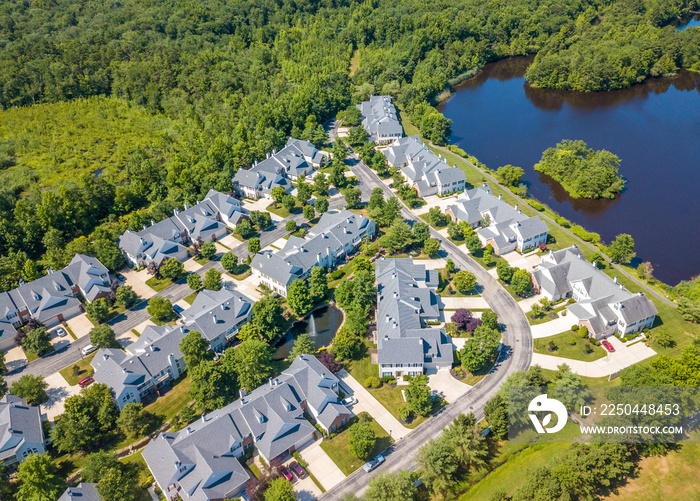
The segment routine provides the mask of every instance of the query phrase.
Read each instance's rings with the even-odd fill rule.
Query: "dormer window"
[[[33,291],[33,296],[34,300],[36,300],[37,301],[41,299],[40,295],[38,293],[34,292]]]

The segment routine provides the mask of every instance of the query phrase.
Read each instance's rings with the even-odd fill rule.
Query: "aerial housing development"
[[[316,170],[322,166],[326,158],[325,154],[308,141],[290,138],[285,147],[279,151],[274,150],[268,154],[265,160],[257,162],[249,169],[239,169],[233,179],[233,185],[247,197],[252,199],[265,198],[271,198],[271,190],[276,187],[283,187],[287,193],[293,189],[292,181],[300,177],[312,177]]]
[[[418,196],[423,197],[436,194],[442,196],[465,190],[466,178],[464,172],[456,166],[450,167],[443,159],[441,154],[436,155],[422,143],[418,135],[397,139],[383,152],[390,166],[397,168],[410,186],[416,189]]]
[[[504,202],[501,195],[495,198],[487,184],[481,187],[468,190],[458,196],[454,204],[447,207],[446,214],[455,222],[466,222],[473,228],[477,229],[476,233],[484,245],[492,245],[495,255],[503,255],[513,251],[526,252],[546,243],[548,232],[547,224],[538,216],[529,217],[520,211],[517,205],[513,207]]]
[[[641,292],[634,294],[626,290],[617,277],[611,278],[598,269],[596,265],[585,260],[578,247],[574,246],[569,248],[543,255],[536,271],[531,274],[536,290],[552,301],[571,298],[577,302],[567,306],[567,310],[580,326],[586,326],[589,333],[599,339],[604,339],[612,334],[619,334],[622,338],[628,334],[641,331],[652,327],[658,310],[653,303]]]
[[[389,143],[399,138],[403,137],[403,128],[398,117],[398,114],[392,100],[391,96],[384,95],[382,96],[370,96],[369,101],[365,101],[357,105],[362,115],[362,125],[369,136],[369,140],[378,144],[382,144]]]
[[[0,465],[9,466],[18,464],[33,454],[43,454],[46,450],[45,436],[42,421],[46,419],[42,414],[40,408],[36,406],[29,406],[22,398],[8,394],[0,399]]]
[[[425,324],[430,321],[438,322],[440,315],[439,299],[435,291],[439,282],[437,270],[427,270],[423,264],[416,264],[409,258],[382,259],[376,260],[377,300],[377,341],[379,376],[415,376],[437,370],[449,370],[453,363],[453,348],[450,336],[441,328],[426,328]]]
[[[365,237],[373,237],[375,230],[375,222],[348,210],[342,210],[334,213],[324,213],[316,226],[310,229],[304,238],[290,236],[283,248],[275,252],[266,250],[256,255],[251,264],[253,273],[260,283],[283,296],[287,296],[287,288],[294,280],[307,278],[315,265],[330,269],[357,249]]]
[[[308,420],[307,415],[326,432],[331,433],[347,423],[352,416],[352,412],[339,403],[338,395],[340,391],[339,380],[332,374],[313,356],[303,355],[297,357],[289,368],[249,394],[242,388],[240,398],[227,406],[202,417],[179,432],[161,434],[144,449],[143,456],[154,478],[169,500],[175,495],[187,500],[210,500],[234,497],[242,493],[249,478],[238,459],[251,447],[269,464],[275,460],[285,460],[294,452],[312,443],[320,433]]]

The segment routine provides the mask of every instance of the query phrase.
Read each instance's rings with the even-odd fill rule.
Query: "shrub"
[[[557,349],[557,347],[556,343],[552,340],[550,340],[547,345],[547,347],[549,351],[553,351]]]
[[[372,387],[373,379],[375,378],[371,377],[369,377],[365,379],[363,386],[367,388],[368,388]]]
[[[594,338],[590,338],[589,341],[592,344],[596,346],[597,346],[601,343],[600,342],[598,339]]]
[[[580,335],[583,339],[584,338],[588,337],[588,330],[586,326],[581,326],[579,330],[579,337]]]
[[[342,277],[344,273],[342,270],[336,270],[329,275],[332,280],[334,280],[338,279]]]
[[[570,305],[575,303],[576,302],[574,298],[570,298],[567,302],[567,305]]]
[[[376,378],[372,378],[372,387],[376,389],[381,387],[382,383],[379,379],[375,377]]]
[[[554,221],[561,226],[566,228],[570,228],[571,227],[571,223],[565,218],[561,216],[557,216]]]
[[[576,324],[572,326],[571,329],[573,332],[577,332],[579,330],[579,326]]]
[[[540,211],[540,212],[545,210],[545,206],[542,204],[534,200],[530,200],[529,202],[528,200],[529,205],[535,209],[535,210]]]
[[[407,423],[410,421],[411,413],[410,409],[405,405],[401,405],[397,409],[401,420]]]

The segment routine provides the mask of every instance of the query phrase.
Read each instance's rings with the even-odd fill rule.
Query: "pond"
[[[629,233],[635,238],[638,261],[652,261],[656,278],[673,285],[700,273],[700,195],[700,74],[682,70],[674,78],[656,78],[624,90],[594,93],[585,93],[532,88],[525,82],[524,74],[532,58],[510,58],[486,65],[476,77],[460,85],[449,99],[438,108],[453,121],[452,141],[492,169],[505,164],[517,165],[525,170],[524,180],[531,194],[570,220],[598,233],[608,244],[618,233]],[[546,148],[553,147],[563,139],[583,139],[591,148],[610,150],[621,158],[620,174],[628,181],[624,192],[612,200],[572,199],[553,179],[535,172],[533,166]]]
[[[334,306],[325,306],[314,311],[307,320],[298,322],[274,346],[275,352],[273,356],[273,360],[282,360],[288,357],[293,345],[296,336],[307,331],[317,348],[321,348],[330,344],[343,320],[343,312]]]

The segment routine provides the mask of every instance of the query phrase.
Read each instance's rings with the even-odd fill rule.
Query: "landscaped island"
[[[534,169],[555,179],[573,198],[612,198],[624,188],[625,181],[618,173],[620,158],[606,150],[595,150],[588,148],[585,142],[581,140],[563,140],[554,147],[546,149],[539,163],[535,164]]]

